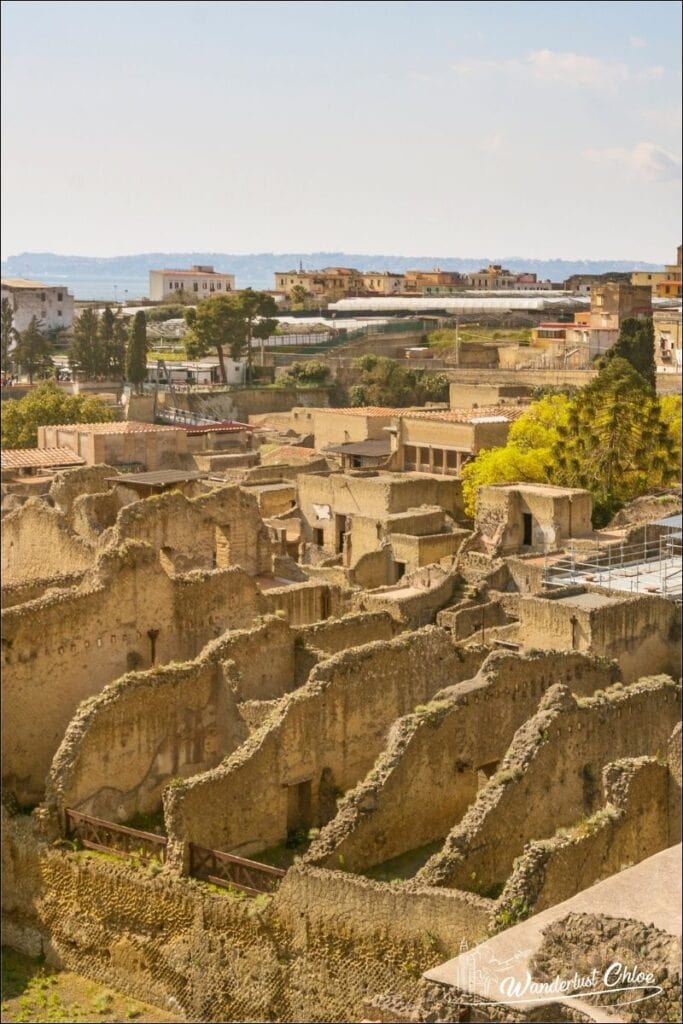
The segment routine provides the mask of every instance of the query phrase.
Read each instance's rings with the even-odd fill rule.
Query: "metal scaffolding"
[[[571,542],[565,556],[553,561],[545,555],[543,583],[547,587],[559,587],[577,584],[597,587],[624,593],[652,593],[681,602],[682,588],[682,536],[680,527],[672,526],[649,536],[646,525],[644,540],[636,543],[617,542],[610,544],[598,544],[591,548]]]

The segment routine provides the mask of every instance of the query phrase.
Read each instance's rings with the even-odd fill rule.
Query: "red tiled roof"
[[[246,430],[254,432],[253,426],[236,421],[222,421],[217,423],[187,426],[186,429],[188,436],[198,435],[212,432],[221,433],[241,432]]]
[[[155,424],[136,421],[111,421],[106,422],[50,425],[65,431],[69,430],[96,435],[107,434],[143,433],[150,433],[176,431],[187,429],[180,426]]]
[[[27,468],[45,468],[65,466],[76,466],[85,464],[85,459],[68,447],[54,447],[50,448],[20,449],[3,449],[0,455],[1,470]]]
[[[509,403],[492,406],[467,408],[463,409],[444,409],[420,407],[404,408],[372,407],[328,408],[316,409],[315,413],[326,413],[358,416],[372,418],[384,418],[393,419],[397,418],[418,419],[465,423],[469,422],[474,418],[503,416],[510,420],[517,419],[529,406]]]

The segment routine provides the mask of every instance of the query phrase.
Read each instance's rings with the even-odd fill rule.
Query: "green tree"
[[[464,506],[467,515],[474,516],[478,488],[486,485],[519,482],[551,482],[554,462],[553,450],[559,439],[559,430],[568,423],[570,400],[566,394],[551,394],[534,403],[511,425],[506,445],[498,448],[482,451],[462,468],[462,482]]]
[[[403,367],[395,360],[385,357],[369,354],[355,361],[353,366],[360,371],[358,383],[350,389],[350,398],[352,406],[371,406],[404,407],[412,404],[415,399],[413,380]]]
[[[3,372],[7,372],[11,365],[10,350],[14,341],[16,340],[17,333],[14,327],[14,320],[12,304],[8,298],[3,298],[1,305],[0,318],[1,340],[1,367]]]
[[[12,354],[14,362],[19,365],[29,378],[29,382],[33,383],[34,375],[43,374],[53,367],[50,351],[51,347],[49,340],[41,329],[39,320],[34,315],[25,330],[17,334],[17,344]]]
[[[99,320],[98,331],[98,336],[99,346],[101,350],[101,367],[107,377],[111,376],[111,365],[113,353],[114,341],[114,333],[115,315],[110,307],[106,306],[101,315]]]
[[[134,385],[136,391],[140,392],[147,375],[147,357],[148,345],[146,325],[146,319],[144,311],[140,310],[135,315],[130,330],[126,352],[126,379]]]
[[[242,292],[206,299],[199,303],[196,309],[187,309],[186,321],[190,329],[185,337],[185,346],[189,358],[202,358],[214,350],[218,356],[223,382],[227,384],[227,374],[225,364],[225,353],[227,348],[232,359],[239,360],[246,357],[249,379],[251,379],[252,353],[251,341],[255,338],[267,338],[275,332],[277,321],[273,316],[278,310],[273,298],[265,293],[247,289]]]
[[[427,402],[447,402],[449,398],[449,378],[444,374],[419,370],[417,371],[409,371],[409,379],[412,379],[416,404],[423,404]]]
[[[567,424],[558,428],[558,440],[553,449],[553,482],[590,489],[594,499],[594,525],[604,525],[625,501],[665,486],[679,473],[677,448],[654,391],[628,360],[613,356],[603,367],[597,377],[579,392],[570,405]]]
[[[19,400],[10,400],[3,403],[3,413],[1,427],[2,448],[24,448],[37,446],[37,426],[65,423],[105,422],[112,419],[112,413],[100,399],[82,395],[69,395],[60,389],[54,381],[44,381],[32,393]]]
[[[618,340],[612,348],[600,360],[600,365],[606,365],[613,359],[626,359],[638,373],[644,378],[653,389],[656,387],[656,366],[654,354],[655,337],[652,318],[643,319],[629,318],[622,323]]]
[[[294,309],[305,309],[310,295],[303,285],[296,285],[291,288],[289,295],[291,307]]]
[[[535,449],[523,450],[509,443],[503,447],[482,451],[478,455],[463,466],[461,473],[464,512],[472,518],[475,514],[478,489],[483,486],[494,484],[525,482],[541,483],[550,481],[552,462],[548,449]]]
[[[324,385],[329,381],[331,370],[325,362],[318,360],[308,360],[301,362],[295,362],[290,365],[285,373],[279,379],[279,383],[283,386],[288,386],[300,384],[309,385]]]
[[[87,380],[91,380],[105,372],[105,363],[101,338],[99,316],[94,308],[90,307],[84,309],[74,323],[72,340],[68,350],[69,364]]]
[[[128,336],[128,327],[125,319],[118,310],[113,321],[113,332],[108,355],[110,376],[114,379],[121,380],[125,379],[126,367],[126,355]]]

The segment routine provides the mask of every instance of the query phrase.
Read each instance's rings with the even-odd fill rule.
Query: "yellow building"
[[[275,291],[284,292],[289,298],[294,288],[303,288],[307,294],[326,301],[335,301],[341,298],[364,294],[365,288],[363,275],[357,270],[350,268],[333,267],[317,271],[292,270],[287,272],[275,272]]]
[[[677,251],[677,263],[674,265],[665,265],[666,278],[657,285],[657,296],[661,298],[680,298],[682,293],[681,287],[682,265],[682,248],[679,244]]]

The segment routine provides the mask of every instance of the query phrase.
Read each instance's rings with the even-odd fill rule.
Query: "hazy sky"
[[[103,256],[150,251],[213,250],[231,252],[338,250],[419,255],[468,255],[638,259],[670,263],[680,239],[681,109],[679,2],[437,2],[235,2],[79,2],[3,2],[3,257],[24,250]]]

